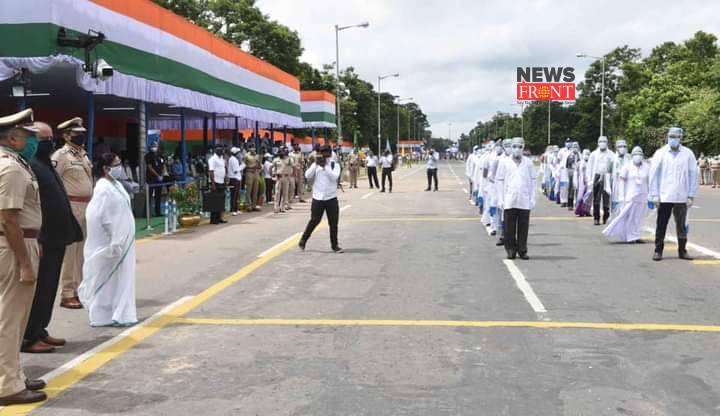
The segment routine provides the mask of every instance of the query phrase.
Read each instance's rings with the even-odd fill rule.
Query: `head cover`
[[[566,148],[570,148],[572,143],[572,140],[570,138],[566,138],[565,141],[565,146]]]
[[[513,157],[518,158],[519,158],[523,155],[524,145],[525,143],[523,138],[521,137],[514,137],[511,142],[511,148]]]
[[[233,155],[235,155],[241,151],[241,149],[233,146],[232,148],[231,146],[230,153]]]
[[[15,128],[19,128],[32,133],[38,133],[39,129],[33,124],[33,110],[29,108],[27,109],[4,117],[0,117],[0,131],[6,131]]]
[[[577,142],[572,142],[571,147],[573,151],[579,152],[580,150],[579,142],[575,141]]]
[[[616,141],[615,146],[616,149],[621,156],[625,155],[627,152],[627,144],[625,140],[620,139]]]
[[[637,155],[644,156],[644,153],[641,147],[637,146],[636,146],[632,149],[632,153],[630,153],[634,156]]]
[[[473,146],[473,152],[477,151],[479,147],[480,146],[477,145]]]
[[[71,119],[59,124],[57,127],[57,130],[63,133],[85,133],[86,129],[83,126],[83,119],[79,117],[74,117],[76,118]]]
[[[678,127],[671,127],[668,131],[667,135],[668,143],[672,149],[677,149],[680,144],[683,137],[683,129]]]
[[[608,138],[605,136],[600,136],[598,139],[598,148],[603,151],[607,149],[608,142]]]

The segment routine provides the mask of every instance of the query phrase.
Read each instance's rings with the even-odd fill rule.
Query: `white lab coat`
[[[698,186],[697,162],[693,152],[689,149],[681,145],[677,153],[671,152],[669,145],[666,145],[656,151],[652,159],[650,171],[650,189],[649,194],[651,198],[659,197],[661,203],[686,203],[689,198],[694,198],[697,192]]]
[[[102,178],[97,183],[86,211],[87,233],[84,248],[83,280],[78,290],[80,301],[88,309],[91,326],[131,325],[137,322],[135,298],[135,273],[136,265],[135,242],[135,223],[128,194],[118,182]]]
[[[515,162],[512,158],[508,156],[501,160],[498,166],[495,181],[501,193],[502,208],[506,210],[509,209],[521,209],[530,210],[534,208],[536,203],[536,187],[535,185],[537,176],[532,161],[528,158],[523,156],[519,164]]]
[[[630,161],[624,165],[617,176],[617,181],[623,183],[622,189],[624,193],[620,197],[625,203],[603,232],[605,236],[616,238],[623,241],[635,241],[640,239],[642,235],[644,223],[648,212],[647,204],[649,188],[649,178],[650,166],[643,162],[639,166]]]
[[[609,193],[612,191],[610,178],[611,166],[615,158],[615,153],[609,150],[601,151],[597,149],[591,153],[589,160],[586,173],[588,180],[588,185],[591,189],[594,185],[595,177],[597,175],[602,175],[602,179],[604,183],[603,190]]]

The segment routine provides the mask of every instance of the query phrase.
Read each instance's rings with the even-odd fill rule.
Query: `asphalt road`
[[[609,243],[589,219],[578,219],[542,198],[531,218],[530,261],[507,261],[467,200],[461,163],[442,163],[439,171],[441,192],[426,192],[423,168],[399,169],[393,194],[372,192],[366,186],[341,194],[340,240],[346,254],[330,254],[327,228],[318,229],[303,253],[294,244],[309,215],[307,205],[298,205],[290,214],[237,216],[228,227],[204,227],[170,237],[143,241],[138,245],[138,314],[149,319],[129,331],[88,328],[84,311],[58,311],[50,332],[72,340],[62,352],[41,356],[22,356],[32,377],[51,372],[49,393],[53,398],[41,406],[0,410],[0,416],[31,410],[33,415],[510,415],[720,415],[720,355],[717,351],[720,311],[720,201],[720,190],[703,189],[691,214],[691,235],[697,262],[678,261],[670,244],[664,262],[651,262],[652,246]]]

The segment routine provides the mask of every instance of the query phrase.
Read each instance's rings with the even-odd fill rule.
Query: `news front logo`
[[[517,67],[517,76],[516,93],[518,101],[543,101],[547,100],[556,101],[575,101],[574,67]]]

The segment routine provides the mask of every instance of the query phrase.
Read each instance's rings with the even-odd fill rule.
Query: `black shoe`
[[[657,252],[655,252],[652,259],[654,260],[652,261],[661,261],[663,258],[662,254]]]
[[[598,220],[594,220],[594,224],[595,226],[599,226],[600,225],[600,221]]]
[[[428,188],[423,191],[429,192],[427,191],[431,191],[431,189],[429,188]]]
[[[685,260],[691,261],[695,259],[691,256],[685,251],[686,252],[680,252],[679,254],[679,258]]]
[[[566,208],[567,207],[567,203],[562,203],[561,206],[561,208]]]
[[[608,219],[606,218],[604,218],[603,221],[603,225],[606,225]]]
[[[504,246],[504,240],[505,239],[501,238],[496,242],[496,246]]]
[[[492,236],[496,236],[497,232],[498,231],[491,231],[490,235]]]
[[[380,192],[382,193],[386,192],[383,188]]]
[[[35,380],[29,380],[29,379],[25,381],[26,389],[32,391],[38,391],[44,389],[46,386],[46,382],[42,380],[39,379]]]
[[[332,250],[333,252],[338,254],[343,253],[344,253],[344,251],[341,247],[337,246],[338,247],[333,247]]]
[[[526,254],[528,253],[520,253],[519,255],[520,259],[524,260],[528,260],[531,258]]]
[[[229,221],[224,220],[220,220],[219,222],[220,224],[224,224],[228,222]]]
[[[507,255],[507,259],[513,260],[516,259],[516,253],[508,253]]]
[[[303,251],[305,250],[306,245],[306,241],[302,240],[301,239],[298,243],[298,247]]]
[[[433,190],[433,192],[437,192],[439,190],[437,188]]]

